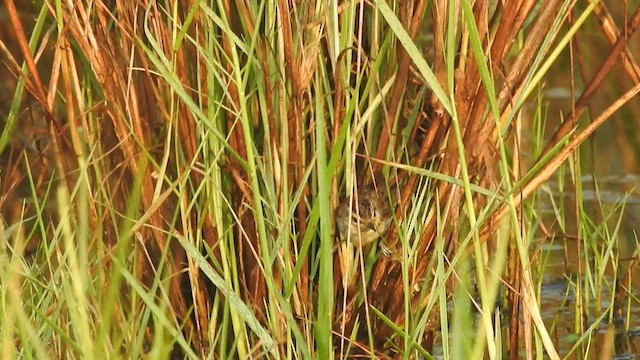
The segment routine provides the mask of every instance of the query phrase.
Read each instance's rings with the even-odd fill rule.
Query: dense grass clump
[[[623,200],[607,205],[594,199],[586,210],[579,146],[640,91],[640,80],[630,40],[640,21],[640,7],[615,20],[603,2],[548,1],[274,1],[94,1],[17,3],[6,0],[2,13],[3,90],[3,129],[0,139],[0,235],[0,352],[4,358],[347,358],[514,358],[576,353],[606,357],[627,350],[607,334],[599,344],[591,339],[605,324],[632,324],[638,288],[632,286],[639,253],[636,240],[621,252],[619,238]],[[566,338],[544,314],[541,286],[549,264],[549,247],[559,243],[576,268],[563,268],[575,322]],[[370,244],[342,240],[335,223],[341,201],[369,205],[357,198],[373,185],[392,209],[384,226],[362,226],[377,238]],[[544,87],[554,66],[567,78],[569,94],[562,105],[563,115],[548,114]],[[600,91],[612,70],[626,74],[623,94],[606,96]],[[607,50],[590,54],[580,41],[580,33],[602,31]],[[594,109],[595,94],[607,100],[603,111]],[[570,186],[574,203],[558,201]],[[592,65],[581,61],[586,53],[595,58]],[[342,206],[356,212],[374,210]]]

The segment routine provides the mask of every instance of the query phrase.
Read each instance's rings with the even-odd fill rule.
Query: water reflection
[[[599,176],[586,175],[581,177],[580,204],[587,216],[577,221],[575,217],[576,189],[551,181],[542,188],[544,194],[537,209],[544,216],[545,231],[531,246],[532,255],[541,257],[539,272],[541,278],[540,297],[544,320],[549,328],[561,355],[568,355],[576,343],[583,336],[592,336],[579,346],[578,353],[588,353],[590,358],[599,358],[608,353],[616,359],[635,359],[635,354],[640,354],[640,301],[637,296],[640,289],[640,275],[633,262],[638,253],[638,243],[635,231],[640,209],[640,197],[634,189],[640,184],[640,176],[633,174]],[[620,283],[630,268],[633,272],[625,284]]]

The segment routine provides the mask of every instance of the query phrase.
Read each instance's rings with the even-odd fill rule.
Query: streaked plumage
[[[342,241],[348,240],[355,245],[367,245],[385,235],[389,228],[391,223],[391,212],[388,201],[382,186],[382,182],[378,182],[377,189],[372,185],[366,186],[360,189],[359,194],[351,201],[349,197],[342,200],[337,212],[337,225]],[[358,215],[361,217],[358,222]],[[349,207],[351,203],[351,212]]]

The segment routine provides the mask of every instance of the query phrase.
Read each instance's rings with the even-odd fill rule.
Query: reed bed
[[[609,14],[608,2],[544,1],[272,1],[36,1],[27,5],[5,0],[2,42],[6,116],[1,137],[0,346],[2,358],[350,358],[481,358],[560,357],[557,329],[542,317],[540,288],[546,267],[544,247],[560,238],[571,238],[570,256],[580,260],[575,280],[575,336],[570,354],[606,358],[616,350],[610,341],[592,342],[600,326],[613,323],[613,314],[639,305],[630,285],[637,267],[638,246],[621,258],[617,239],[623,206],[600,207],[596,217],[583,208],[579,146],[640,91],[639,71],[629,42],[640,23],[640,5],[628,9],[622,23]],[[375,174],[382,174],[387,198],[396,200],[391,228],[382,240],[395,251],[389,256],[382,255],[379,244],[364,248],[338,240],[334,211],[344,198],[370,183]],[[550,69],[571,54],[566,114],[546,114],[544,90]],[[582,61],[579,34],[587,27],[611,44],[590,73]],[[608,97],[603,111],[587,113],[613,68],[629,79],[621,96]],[[570,184],[576,200],[567,209],[549,189],[549,183]],[[567,211],[576,214],[573,231],[563,227]],[[551,218],[540,211],[542,204],[552,204]],[[556,129],[549,129],[549,117],[561,118]],[[608,287],[610,298],[602,299],[602,287]]]

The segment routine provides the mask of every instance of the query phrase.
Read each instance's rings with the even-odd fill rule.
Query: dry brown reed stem
[[[250,177],[232,157],[227,169],[229,169],[239,194],[234,197],[232,205],[239,219],[234,236],[237,240],[239,264],[241,281],[245,288],[244,294],[250,303],[256,306],[258,319],[264,319],[265,309],[265,301],[267,294],[266,283],[260,265],[261,261],[259,257],[260,251],[266,251],[266,249],[260,249],[257,226],[251,214],[250,206],[246,205],[252,203],[252,199],[249,181]],[[253,144],[245,144],[243,126],[236,126],[239,116],[233,111],[225,112],[227,128],[232,129],[229,144],[238,154],[241,159],[247,160],[247,147]],[[227,108],[236,110],[241,108],[237,85],[232,76],[226,78],[230,96],[225,97]],[[223,11],[229,24],[231,25],[233,30],[237,30],[233,25],[239,20],[235,16],[234,6],[228,1],[222,1]],[[227,36],[220,36],[225,59],[233,59],[232,47]],[[232,64],[224,62],[225,74],[233,74]]]
[[[294,135],[289,137],[289,162],[283,169],[289,173],[288,179],[293,179],[292,188],[303,186],[303,195],[297,205],[297,224],[299,232],[299,238],[303,239],[307,230],[307,211],[306,200],[310,193],[309,183],[303,183],[304,171],[306,163],[303,153],[303,114],[305,104],[304,100],[305,90],[310,77],[301,73],[301,66],[306,66],[304,45],[301,40],[294,42],[294,34],[291,26],[292,22],[291,10],[286,0],[278,0],[278,18],[282,40],[282,48],[284,52],[285,72],[290,84],[291,98],[287,112],[287,118],[294,120],[281,126],[289,126],[289,133]],[[308,258],[303,259],[305,264],[296,285],[302,301],[305,305],[309,304],[308,283]],[[303,34],[297,34],[300,38]]]
[[[126,96],[127,88],[122,69],[128,68],[115,63],[119,59],[127,59],[123,56],[115,56],[119,45],[114,46],[115,40],[109,36],[110,31],[105,31],[105,18],[112,18],[104,13],[106,7],[102,3],[96,5],[98,22],[94,24],[83,23],[87,18],[83,8],[77,6],[74,13],[63,12],[67,32],[61,35],[58,46],[66,51],[56,51],[51,74],[51,83],[49,93],[45,89],[35,66],[35,61],[29,52],[24,31],[19,23],[14,22],[16,36],[24,53],[26,63],[31,72],[31,81],[27,81],[28,89],[38,100],[44,110],[44,114],[50,125],[50,135],[54,145],[54,152],[59,174],[63,179],[77,167],[77,162],[62,165],[68,150],[61,148],[58,138],[64,138],[57,121],[51,113],[60,72],[60,67],[64,66],[66,73],[62,78],[63,91],[67,100],[67,117],[70,117],[71,133],[76,155],[82,155],[82,146],[78,131],[79,124],[75,122],[76,108],[82,112],[83,107],[78,94],[80,90],[73,58],[68,50],[68,37],[72,36],[87,59],[104,91],[105,96],[109,101],[108,111],[120,137],[120,144],[127,160],[130,172],[135,174],[138,169],[138,155],[127,127],[122,125],[122,118],[118,115],[120,111],[128,113],[133,121],[133,127],[139,140],[143,141],[144,137],[137,109],[138,99],[132,90],[130,98]],[[172,277],[175,279],[170,296],[179,314],[186,314],[186,307],[179,291],[178,277]],[[143,187],[143,202],[146,208],[153,208],[153,185],[150,181],[151,176],[143,176],[147,181]],[[156,239],[160,248],[165,247],[164,236],[160,231],[152,230],[153,236],[143,236],[144,241],[152,237]],[[152,229],[160,229],[163,223],[160,211],[151,218]],[[9,16],[13,20],[19,20],[12,0],[6,2]],[[148,265],[145,259],[141,258],[142,267],[148,275]],[[122,31],[127,21],[116,22],[118,29]],[[73,179],[67,178],[67,187],[73,186]],[[121,9],[120,14],[129,14],[125,9]],[[91,219],[95,222],[96,214],[92,212]],[[126,30],[120,34],[126,39]]]
[[[615,43],[619,32],[619,28],[610,14],[604,2],[599,1],[595,7],[594,12],[599,21],[600,27],[606,39],[612,47]],[[624,169],[631,173],[635,172],[638,167],[635,154],[633,152],[633,144],[631,144],[625,139],[617,143],[622,156],[619,157]],[[635,58],[629,48],[625,48],[622,63],[626,77],[633,84],[640,82],[640,68]],[[640,120],[636,117],[631,117],[628,124],[614,123],[617,132],[623,133],[632,127],[636,127],[640,126]],[[583,74],[584,79],[589,77]],[[576,47],[580,44],[576,42]],[[581,71],[585,67],[581,66]]]
[[[137,57],[134,51],[133,58],[122,52],[137,47],[133,40],[139,30],[136,26],[136,19],[144,16],[144,9],[130,3],[116,2],[116,7],[119,17],[115,23],[115,29],[111,29],[112,15],[104,4],[100,2],[94,5],[95,18],[88,19],[89,10],[78,7],[73,8],[72,12],[65,6],[63,15],[67,30],[66,34],[74,39],[93,71],[106,99],[105,110],[117,137],[119,146],[131,177],[138,177],[142,179],[141,194],[141,204],[146,209],[157,208],[150,216],[150,227],[143,232],[141,239],[149,254],[163,253],[168,246],[166,236],[161,230],[165,226],[164,217],[170,217],[167,209],[168,203],[157,205],[155,201],[153,177],[140,148],[148,148],[149,135],[147,122],[158,118],[156,110],[150,106],[143,106],[154,101],[144,102],[146,95],[137,81],[130,82],[130,64],[135,64]],[[187,313],[186,299],[181,291],[181,276],[171,276],[170,297],[177,318],[183,318]],[[145,256],[145,252],[139,251],[138,266],[145,279],[152,277],[154,264]],[[168,263],[167,270],[172,274],[177,274],[182,270],[181,259],[185,254],[174,247],[171,252],[174,260]],[[161,16],[151,18],[152,30],[158,30],[156,36],[160,39],[168,39],[166,26],[157,21]],[[190,321],[185,321],[186,332],[190,334],[193,327]],[[200,345],[197,335],[193,345],[198,349]],[[109,127],[103,124],[103,130]]]
[[[495,128],[495,122],[483,119],[486,112],[487,97],[479,78],[478,69],[474,61],[471,61],[464,79],[471,79],[464,82],[461,86],[464,93],[470,89],[471,93],[457,98],[457,105],[460,109],[459,114],[462,128],[466,126],[463,140],[466,151],[470,153],[468,167],[478,173],[474,174],[481,178],[485,176],[492,187],[499,180],[493,165],[495,161],[493,138],[492,134]],[[541,12],[532,28],[532,32],[528,36],[523,48],[514,62],[506,79],[499,97],[499,105],[500,111],[504,111],[509,99],[517,93],[513,90],[520,86],[532,63],[534,56],[540,47],[557,15],[560,6],[560,2],[553,2]],[[440,171],[446,174],[455,175],[455,170],[458,166],[458,156],[455,142],[449,142]],[[453,189],[450,183],[441,183],[439,187],[439,194],[447,194]],[[513,32],[506,40],[513,39],[520,30],[519,28],[507,29]],[[502,44],[496,44],[496,53],[506,54],[506,51],[502,50]],[[504,59],[493,59],[494,68],[504,61]],[[466,110],[470,105],[472,108],[465,118]]]
[[[493,158],[495,146],[491,143],[481,144],[480,141],[491,141],[494,137],[495,121],[482,121],[487,108],[487,95],[480,80],[476,62],[472,61],[470,65],[471,80],[467,81],[465,88],[468,88],[470,93],[458,98],[461,110],[459,114],[462,125],[469,124],[465,130],[464,141],[465,147],[470,152],[471,158],[480,160],[480,166],[486,167],[486,181],[495,184],[499,181],[497,171],[494,167],[495,162]],[[546,29],[550,28],[561,5],[561,2],[554,2],[541,12],[528,36],[523,48],[515,60],[505,80],[498,99],[498,107],[501,112],[505,111],[508,100],[512,99],[530,68],[535,55],[545,38],[550,35]],[[504,63],[504,57],[507,53],[508,47],[519,33],[524,22],[532,8],[533,3],[527,3],[519,9],[527,13],[511,14],[502,13],[506,20],[500,24],[497,34],[503,32],[511,35],[503,35],[492,43],[492,53],[502,57],[492,58],[492,73],[496,73],[499,66]],[[511,15],[518,17],[512,21],[508,19]],[[508,25],[518,25],[509,29]],[[452,157],[455,149],[450,149]],[[469,105],[472,109],[467,112]]]
[[[398,308],[398,301],[402,302],[403,287],[400,268],[397,263],[383,257],[376,263],[368,286],[372,295],[372,305],[386,313],[393,321],[401,321],[402,315],[402,307]],[[414,161],[414,165],[420,167],[425,165],[429,155],[433,153],[436,138],[447,128],[448,118],[444,117],[439,103],[431,101],[435,106],[435,115],[433,120],[429,125],[426,136],[421,145],[420,150]],[[395,213],[398,220],[402,219],[404,209],[408,203],[408,201],[416,186],[418,177],[414,174],[410,174],[407,182],[403,188],[400,201]],[[445,70],[442,44],[435,40],[434,45],[435,58],[434,73],[441,84],[446,84]],[[445,13],[442,2],[435,2],[433,11],[435,27],[433,36],[437,39],[445,33],[446,22],[441,15]],[[427,240],[423,237],[420,260],[415,271],[415,278],[419,278],[422,270],[426,269],[428,263],[424,249],[430,247],[432,237]],[[378,322],[374,336],[379,342],[384,342],[390,333],[390,329]],[[395,230],[395,224],[392,225],[388,242],[390,247],[397,248],[397,236]],[[435,234],[435,223],[431,222],[425,229],[424,234]],[[396,114],[391,109],[388,114]],[[415,34],[409,34],[415,39]]]
[[[537,176],[524,185],[518,195],[514,197],[512,205],[514,208],[519,206],[521,202],[529,196],[541,185],[550,178],[553,174],[564,162],[568,157],[576,151],[578,147],[618,110],[640,92],[640,82],[613,103],[601,114],[581,132],[571,139],[568,144],[561,149],[539,172]],[[510,211],[511,207],[507,204],[502,206],[500,210],[496,212],[495,218],[500,219]]]
[[[388,267],[392,263],[386,257],[382,257],[377,262],[373,271],[369,285],[371,293],[373,294],[372,298],[379,301],[376,305],[383,309],[384,300],[388,300],[393,296],[382,296],[382,292],[388,291],[389,272],[392,272]],[[433,147],[435,138],[438,130],[441,126],[443,117],[439,116],[434,119],[434,124],[430,127],[422,144],[414,165],[418,167],[424,166],[429,153]],[[401,219],[404,213],[404,209],[407,205],[413,193],[419,176],[411,173],[406,184],[403,188],[400,201],[395,213],[397,220]],[[426,244],[425,249],[429,249],[435,233],[436,223],[432,220],[426,227],[422,234],[430,234],[428,238],[423,236],[421,240],[423,244]],[[395,230],[395,223],[392,223],[389,235],[389,246],[393,248],[397,248],[397,234]],[[417,273],[421,273],[420,270],[426,268],[427,261],[419,262]]]
[[[605,37],[610,44],[614,46],[618,38],[619,30],[615,23],[606,6],[605,2],[599,0],[594,9],[594,12],[599,21],[600,27]],[[640,68],[638,65],[636,60],[628,47],[624,47],[623,56],[623,63],[624,69],[629,78],[634,84],[640,82]],[[593,0],[589,1],[593,3]]]
[[[456,104],[464,134],[464,144],[466,151],[470,153],[468,166],[481,180],[484,176],[489,183],[499,181],[492,164],[494,160],[493,144],[489,143],[493,137],[488,136],[495,127],[495,121],[485,120],[487,100],[486,94],[480,80],[478,69],[474,61],[460,61],[459,67],[466,63],[467,67],[459,69],[465,76],[456,76]],[[556,18],[561,3],[553,1],[541,11],[523,48],[514,62],[500,94],[501,98],[500,107],[502,111],[515,93],[514,89],[520,86],[532,63],[534,56],[548,33],[551,24]],[[370,287],[373,294],[382,289],[393,294],[401,294],[403,285],[398,269],[389,268],[387,259],[382,259],[376,266],[371,278]],[[460,211],[461,190],[447,183],[439,183],[438,192],[441,200],[448,199],[452,205],[447,216],[448,223],[455,223]],[[424,230],[419,251],[420,259],[415,269],[418,279],[427,267],[431,244],[435,236],[435,224],[428,224]],[[392,319],[399,321],[403,318],[402,296],[386,296],[381,298],[382,303],[376,305]],[[458,156],[455,142],[450,140],[439,170],[448,175],[457,176]],[[510,27],[510,35],[499,38],[506,43],[494,43],[496,54],[506,55],[507,40],[514,38],[521,28]],[[436,114],[437,121],[432,122],[427,140],[433,140],[443,124],[448,122],[448,115],[440,118]],[[444,66],[439,60],[444,58],[436,44],[435,69],[436,76]],[[445,22],[436,18],[434,31],[437,39],[439,33],[444,34]],[[388,329],[381,327],[375,337],[382,341],[388,334]],[[425,141],[417,158],[422,161],[428,154]],[[516,23],[521,26],[523,21],[508,20],[509,15],[503,14],[504,25]],[[410,179],[402,195],[408,194],[415,182]],[[443,238],[448,238],[455,233],[453,228],[447,228]],[[525,2],[520,9],[531,10],[532,2]],[[502,63],[504,59],[492,59],[495,68]],[[480,18],[475,19],[480,23],[486,23],[486,19]],[[483,3],[479,3],[475,5],[483,8]],[[441,83],[447,83],[443,77]],[[436,15],[444,13],[435,11]]]
[[[530,0],[526,1],[510,1],[501,3],[497,6],[504,6],[501,12],[496,11],[496,16],[500,15],[500,22],[496,31],[491,47],[491,56],[493,68],[493,74],[497,71],[500,65],[505,58],[515,37],[519,33],[512,29],[521,29],[527,17],[535,3],[535,0]]]
[[[375,265],[368,287],[371,294],[372,305],[385,312],[394,306],[389,303],[403,298],[402,282],[400,268],[397,264],[382,256]],[[428,129],[426,136],[414,161],[414,165],[420,167],[424,166],[433,149],[438,132],[443,130],[445,122],[442,112],[437,112]],[[407,205],[417,183],[418,175],[411,174],[402,190],[400,200],[395,212],[396,218],[400,221],[404,214],[404,209]],[[389,334],[389,329],[385,326],[378,324],[375,337],[381,344]],[[388,243],[391,248],[397,248],[398,241],[394,223],[392,223]],[[435,74],[443,74],[444,65],[435,65]],[[436,41],[434,45],[436,54],[435,59],[439,63],[438,49],[442,47]],[[434,233],[435,223],[429,223],[425,232]],[[418,269],[426,267],[427,261],[418,262]],[[443,75],[440,83],[446,83]],[[390,109],[389,116],[396,113]],[[436,25],[435,33],[438,33]],[[392,103],[396,97],[392,97]],[[395,318],[392,314],[391,319]]]
[[[433,35],[434,39],[442,39],[446,38],[446,16],[441,15],[447,13],[446,2],[444,1],[435,1],[431,10],[431,18],[433,21]],[[433,47],[434,55],[432,68],[435,76],[438,82],[442,86],[446,86],[447,82],[444,46],[445,45],[443,41],[433,41]],[[430,99],[430,104],[433,108],[433,113],[441,117],[445,112],[444,108],[435,95],[431,94]]]
[[[481,140],[477,132],[481,126],[490,121],[481,121],[482,117],[478,118],[472,118],[474,104],[477,110],[486,108],[486,94],[480,79],[479,67],[477,63],[473,58],[472,52],[468,50],[463,52],[467,57],[460,60],[458,64],[457,73],[465,74],[456,78],[455,105],[460,128],[467,129],[464,141],[466,149],[474,156],[476,151],[475,144],[469,141],[476,142]],[[474,4],[474,13],[480,40],[486,48],[487,15],[487,4],[485,0]],[[445,173],[450,174],[453,170],[452,166],[456,166],[458,162],[456,148],[452,142],[447,148],[445,158],[441,169],[447,169]],[[501,63],[501,59],[491,59],[496,62]],[[469,138],[469,134],[473,134],[473,137]]]
[[[194,315],[196,344],[206,348],[206,334],[209,328],[209,318],[211,310],[209,306],[210,295],[207,290],[205,281],[202,274],[192,258],[186,259]],[[197,156],[198,141],[196,137],[196,120],[185,104],[181,102],[177,105],[181,116],[171,124],[177,128],[177,139],[186,163],[190,164]],[[206,76],[202,76],[201,83],[191,87],[190,80],[190,74],[197,74],[196,59],[200,55],[190,42],[184,41],[175,51],[175,69],[177,77],[186,90],[196,88],[202,89],[204,93],[208,92]],[[202,238],[213,252],[213,256],[219,257],[218,248],[218,236],[212,223],[212,217],[195,212],[189,214],[181,214],[183,234],[187,235],[188,231],[193,239],[199,238],[191,229],[197,228],[197,224],[202,223]],[[178,173],[188,173],[194,185],[198,186],[202,183],[204,176],[198,171],[190,171],[180,162],[175,163]],[[196,16],[188,29],[188,34],[201,43],[205,43],[201,32],[195,30],[200,27],[199,18]],[[157,89],[153,86],[146,86],[142,89],[150,89],[158,103],[162,103],[161,98],[157,96]],[[183,193],[179,201],[183,204],[183,208],[188,208],[189,199],[187,193]],[[200,100],[205,108],[207,107],[207,97]],[[150,83],[148,71],[141,80],[146,80]],[[195,90],[190,93],[194,99],[199,97]],[[146,63],[145,56],[140,56],[141,60]],[[151,98],[151,96],[144,96],[143,99]],[[200,75],[194,78],[199,79]],[[184,14],[180,14],[184,18]]]
[[[52,112],[53,104],[43,84],[33,56],[29,48],[26,34],[22,26],[18,12],[13,0],[7,0],[5,3],[9,19],[13,28],[15,37],[26,64],[30,77],[23,74],[21,68],[17,67],[14,71],[24,78],[27,90],[36,98],[43,110],[43,114],[46,121],[47,121],[50,139],[53,144],[52,152],[54,156],[54,163],[61,179],[71,182],[71,179],[66,179],[67,170],[65,164],[67,157],[65,156],[67,145],[59,140],[62,130],[60,123],[54,116]]]
[[[510,98],[519,92],[513,89],[518,88],[531,64],[534,56],[543,40],[548,34],[548,29],[557,14],[557,7],[551,6],[546,6],[538,19],[537,23],[533,28],[539,31],[534,30],[525,44],[525,47],[517,58],[500,94],[500,109],[504,110]],[[385,289],[389,289],[389,284],[394,284],[392,270],[386,268],[386,262],[384,258],[376,265],[371,282],[372,290],[377,289],[384,285]],[[480,119],[477,115],[485,111],[486,103],[486,97],[479,84],[477,87],[478,93],[473,96],[475,109],[471,112],[470,119]],[[482,135],[478,137],[469,137],[469,135],[477,133],[473,126],[478,126],[482,122],[472,122],[466,133],[468,137],[465,140],[465,146],[472,149],[476,148],[485,148],[475,143],[475,139],[486,139],[490,137]],[[446,163],[446,159],[451,159],[453,160],[448,163],[452,166],[456,163],[453,159],[457,159],[452,147],[448,153],[450,155],[445,157],[445,162],[443,166],[445,173],[451,174],[452,167],[447,171]],[[381,308],[389,309],[402,309],[393,300],[394,296],[390,296],[391,301]],[[483,127],[480,133],[483,134],[493,131],[493,122],[488,121],[489,124]],[[401,311],[396,311],[395,317],[392,310],[388,315],[393,319],[397,320],[401,320],[402,316]],[[384,339],[387,334],[386,330],[377,334],[376,338],[380,340]],[[447,193],[450,186],[447,183],[442,185],[441,193]],[[486,155],[481,157],[485,165],[489,164],[491,157]],[[395,287],[402,287],[402,282],[396,281],[392,289],[399,290]],[[566,159],[567,154],[564,158],[559,158],[553,170],[562,162]],[[596,129],[591,127],[582,134],[587,134]],[[604,118],[599,118],[599,121],[604,121],[609,116],[604,114]],[[623,104],[618,102],[611,107],[614,108]],[[427,227],[426,231],[433,231],[435,227]],[[533,188],[526,187],[525,189],[530,193]],[[497,53],[501,53],[499,45],[496,48]],[[431,241],[423,241],[423,244],[429,244]],[[478,159],[477,157],[472,157],[472,161]],[[547,179],[553,171],[546,175]],[[528,2],[529,10],[532,3]],[[499,218],[505,213],[501,213],[497,218]],[[559,3],[555,2],[555,6],[559,6]],[[428,236],[424,239],[432,238],[432,236]],[[500,62],[495,61],[494,66]],[[571,146],[577,146],[577,142]],[[384,278],[384,284],[380,283]],[[471,168],[475,164],[470,164]],[[546,170],[552,169],[547,167]],[[503,49],[502,53],[506,53]]]
[[[498,96],[498,106],[501,111],[512,101],[513,97],[527,73],[536,54],[542,42],[547,36],[552,24],[553,24],[561,6],[561,2],[551,0],[541,6],[542,10],[535,22],[531,27],[531,33],[529,33],[523,47],[514,61]]]
[[[89,148],[87,136],[81,136],[80,132],[89,128],[87,117],[87,110],[85,106],[75,57],[67,38],[59,37],[60,45],[56,47],[51,74],[48,102],[52,109],[55,100],[60,75],[62,79],[62,91],[64,98],[70,100],[65,102],[66,107],[65,114],[73,150],[67,152],[63,158],[59,152],[56,157],[59,163],[58,171],[70,170],[74,169],[76,164],[84,163],[86,158],[85,148]],[[90,186],[91,177],[88,173],[84,178],[84,183],[89,200],[87,205],[89,209],[89,220],[92,228],[98,228],[98,218],[95,197],[95,191]],[[67,187],[72,188],[76,179],[68,178],[66,173],[62,173],[62,178],[67,178]],[[52,140],[57,143],[57,139]]]
[[[399,50],[399,64],[398,75],[392,91],[398,93],[390,97],[391,100],[381,135],[380,141],[385,141],[385,145],[379,145],[376,158],[381,159],[385,158],[386,144],[389,140],[389,126],[394,118],[402,96],[401,91],[405,91],[406,78],[410,69],[410,58],[403,48]],[[424,166],[428,157],[433,144],[438,127],[432,125],[429,129],[427,136],[421,145],[420,152],[415,156],[414,165],[418,167]],[[410,197],[414,190],[418,177],[412,173],[402,190],[401,198],[395,212],[396,220],[401,221],[404,213],[404,209],[408,203]],[[412,20],[410,27],[410,34],[414,39],[416,35],[423,18],[424,8],[427,2],[421,1],[417,6],[414,14],[418,14]],[[397,234],[395,231],[395,223],[392,223],[389,233],[388,243],[392,248],[396,246],[397,240]],[[385,262],[383,261],[378,271],[374,271],[372,290],[374,290],[378,287],[379,279],[383,274],[382,270],[385,266]],[[375,161],[373,167],[375,169],[379,169],[382,163]],[[397,78],[405,77],[404,81]],[[403,74],[406,67],[407,74]],[[413,134],[415,137],[415,130]]]
[[[41,80],[39,72],[36,66],[35,61],[31,53],[25,31],[20,21],[20,17],[16,8],[13,0],[6,0],[5,3],[9,19],[14,29],[15,36],[30,75],[24,80],[31,78],[32,90],[33,91],[32,95],[39,101],[45,112],[47,119],[55,123],[56,123],[55,119],[52,114],[47,101],[47,92]]]
[[[396,117],[397,111],[403,96],[410,71],[411,59],[403,47],[398,47],[398,63],[396,79],[392,90],[389,97],[390,101],[381,132],[375,157],[381,159],[385,158],[388,147],[392,126]],[[417,4],[412,8],[412,1],[401,2],[401,21],[405,24],[409,22],[407,27],[410,37],[415,40],[425,12],[426,0],[418,0]],[[373,164],[373,172],[378,172],[381,165],[377,162]]]
[[[394,302],[403,298],[402,282],[400,268],[397,263],[392,262],[383,257],[376,262],[369,285],[373,305],[387,314],[387,309],[394,309]],[[423,141],[419,152],[414,161],[414,165],[420,167],[424,166],[436,143],[437,135],[446,129],[442,125],[447,123],[439,103],[433,101],[435,118],[428,127],[427,135]],[[433,10],[434,25],[434,39],[444,38],[446,22],[442,14],[446,14],[444,2],[435,2]],[[434,73],[440,84],[446,84],[443,48],[440,41],[434,41]],[[395,214],[398,220],[402,219],[404,209],[417,183],[417,175],[411,174],[402,191],[400,202]],[[378,341],[383,342],[389,334],[390,329],[385,326],[377,325],[375,337]],[[392,225],[388,242],[390,247],[397,248],[397,236],[395,230],[395,224]],[[388,116],[395,116],[396,111],[393,110],[394,102],[400,100],[400,96],[392,96]],[[423,261],[419,261],[417,270],[426,268],[427,261],[424,257],[420,257]],[[428,224],[425,233],[435,234],[435,224]],[[399,55],[405,55],[408,66],[409,57],[403,48]],[[399,316],[395,310],[389,317],[396,320]],[[422,16],[414,16],[412,24],[416,21],[422,21]],[[381,153],[377,158],[383,158],[385,153]],[[415,32],[409,35],[415,40]],[[404,63],[400,62],[400,67]]]
[[[591,99],[613,67],[617,60],[627,47],[628,41],[640,24],[640,7],[638,7],[622,33],[619,37],[605,61],[599,68],[594,76],[588,84],[575,105],[575,110],[565,117],[566,119],[555,132],[551,139],[545,147],[539,158],[543,156],[569,133],[572,129],[576,120],[580,117],[589,104]]]

